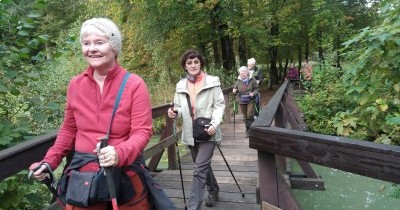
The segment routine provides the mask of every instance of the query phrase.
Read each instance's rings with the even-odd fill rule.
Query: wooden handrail
[[[345,171],[377,179],[400,184],[400,146],[387,145],[341,137],[326,135],[274,127],[255,127],[252,131],[252,136],[249,144],[250,148],[256,149],[259,151],[266,152],[302,160],[320,165]]]
[[[53,131],[47,134],[39,136],[29,141],[27,141],[17,145],[0,151],[0,180],[2,180],[17,173],[22,170],[27,170],[28,168],[33,162],[41,160],[44,156],[48,149],[48,148],[52,146],[57,135],[58,131]]]

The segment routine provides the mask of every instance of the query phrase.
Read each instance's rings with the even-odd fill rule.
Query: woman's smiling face
[[[100,73],[106,73],[114,67],[116,62],[116,53],[112,47],[109,41],[102,32],[94,28],[86,32],[82,38],[82,52],[86,60],[89,64],[91,66]]]

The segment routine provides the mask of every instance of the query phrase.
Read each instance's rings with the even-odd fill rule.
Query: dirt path
[[[260,91],[261,95],[261,105],[262,107],[268,104],[268,103],[273,96],[279,88],[281,86],[275,86],[271,89],[273,90],[268,90],[265,84],[264,86],[262,86]]]

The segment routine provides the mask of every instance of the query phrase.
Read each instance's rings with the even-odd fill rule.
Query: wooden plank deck
[[[220,151],[216,147],[212,161],[212,166],[216,178],[220,188],[219,197],[219,201],[216,206],[209,208],[203,203],[203,209],[222,210],[257,210],[261,208],[256,199],[256,187],[258,179],[257,151],[249,148],[249,139],[245,137],[245,127],[241,116],[236,116],[235,128],[233,123],[223,123],[222,130],[223,139],[220,147],[245,197],[243,197],[221,155]],[[184,209],[183,195],[181,185],[179,170],[165,170],[155,177],[167,194],[173,201],[176,205],[178,209]],[[192,177],[192,169],[193,165],[189,152],[181,157],[184,186],[186,200],[189,196]],[[206,191],[205,199],[208,195]]]

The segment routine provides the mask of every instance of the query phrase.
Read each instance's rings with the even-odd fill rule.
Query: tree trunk
[[[303,60],[302,57],[302,50],[300,44],[298,47],[298,69],[300,70],[301,69],[302,61]]]
[[[219,51],[219,46],[218,39],[213,39],[212,44],[213,53],[214,61],[216,67],[219,68],[221,67],[221,59]],[[215,14],[217,6],[215,7],[213,11],[210,12],[210,18],[212,37],[218,37],[218,32],[216,14]]]
[[[230,71],[234,68],[235,62],[235,61],[232,44],[232,40],[229,36],[225,35],[224,35],[220,38],[221,42],[221,46],[222,60],[223,67],[228,71]],[[224,24],[219,26],[220,34],[224,34],[224,31],[227,29],[227,25]]]
[[[278,84],[278,78],[277,62],[277,54],[278,50],[276,46],[274,46],[269,48],[270,56],[270,65],[269,72],[270,80],[268,84],[268,89],[272,89],[273,85]]]
[[[241,36],[239,38],[239,50],[238,48],[239,54],[240,66],[244,66],[247,65],[247,57],[248,57],[246,53],[246,47],[247,49],[245,37]]]
[[[200,42],[198,46],[199,46],[199,50],[201,54],[205,56],[206,62],[207,67],[211,62],[210,62],[208,57],[205,55],[207,55],[206,51],[207,52],[206,48],[206,44],[202,42]],[[199,40],[201,40],[200,38]]]
[[[319,55],[320,65],[324,65],[325,64],[323,52],[322,43],[322,31],[319,30],[317,34],[318,44],[319,42],[318,51]]]
[[[278,61],[278,67],[279,65],[278,72],[278,81],[281,81],[283,77],[284,73],[284,68],[283,63],[281,58],[279,58]]]
[[[270,48],[269,46],[270,61],[270,65],[269,72],[270,80],[268,85],[268,89],[272,89],[273,85],[278,84],[278,72],[276,64],[277,64],[278,51],[278,47],[276,46],[271,46]],[[271,27],[270,30],[270,35],[272,38],[272,39],[278,35],[279,33],[279,25],[277,22],[273,22]]]
[[[341,44],[340,35],[339,28],[338,28],[336,40],[336,68],[341,68],[340,63],[340,49],[341,47],[340,42]]]
[[[308,60],[309,60],[309,36],[307,32],[305,42],[305,59]]]
[[[285,78],[287,74],[289,66],[289,58],[286,58],[284,68],[283,74],[283,78]],[[293,62],[293,61],[294,60],[290,61]]]

